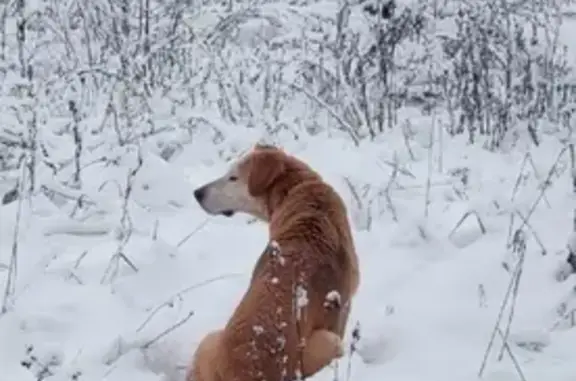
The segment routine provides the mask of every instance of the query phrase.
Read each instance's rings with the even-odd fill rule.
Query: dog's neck
[[[269,191],[264,199],[266,221],[269,222],[272,218],[275,212],[281,208],[286,200],[290,199],[290,193],[302,185],[309,182],[314,181],[314,182],[321,181],[321,177],[317,173],[309,171],[294,170],[290,171],[287,171],[277,178],[271,186]]]

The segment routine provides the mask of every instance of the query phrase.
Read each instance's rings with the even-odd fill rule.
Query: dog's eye
[[[229,177],[229,181],[233,181],[233,182],[238,180],[238,177],[233,175]]]

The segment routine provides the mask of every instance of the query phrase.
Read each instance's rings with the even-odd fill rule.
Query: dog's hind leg
[[[313,332],[311,336],[307,340],[302,355],[302,373],[304,377],[309,377],[328,365],[329,365],[332,360],[342,357],[344,353],[342,341],[338,335],[327,330],[320,329]]]
[[[220,350],[220,346],[222,333],[221,329],[209,333],[203,338],[197,348],[191,365],[187,372],[185,380],[188,381],[221,381],[218,373],[218,369],[223,364],[219,364],[217,356]]]

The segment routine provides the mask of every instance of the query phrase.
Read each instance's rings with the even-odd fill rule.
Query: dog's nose
[[[202,202],[205,196],[205,188],[199,188],[194,191],[194,196],[198,202]]]

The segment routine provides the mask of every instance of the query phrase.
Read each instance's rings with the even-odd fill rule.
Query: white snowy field
[[[361,265],[361,283],[347,331],[347,343],[356,324],[361,337],[356,350],[340,360],[337,368],[324,369],[313,380],[338,380],[451,381],[476,380],[516,265],[521,256],[506,245],[525,217],[525,253],[507,346],[503,349],[502,335],[497,333],[482,377],[488,381],[519,380],[518,367],[527,380],[572,381],[576,378],[576,330],[557,308],[565,301],[564,310],[576,309],[575,275],[559,282],[554,274],[566,258],[566,247],[573,225],[574,195],[571,188],[569,155],[555,138],[545,135],[542,144],[528,152],[521,143],[506,153],[490,153],[479,146],[467,146],[463,138],[451,139],[435,134],[430,146],[431,120],[412,118],[409,146],[399,133],[388,133],[355,149],[348,139],[323,135],[293,140],[278,138],[286,150],[309,162],[335,186],[347,202]],[[262,136],[259,131],[230,126],[219,146],[198,138],[166,164],[149,145],[142,148],[143,164],[132,180],[132,194],[128,202],[129,228],[121,228],[123,200],[118,195],[135,163],[128,154],[116,165],[93,164],[82,171],[87,212],[70,219],[75,203],[57,195],[0,206],[0,290],[5,290],[16,229],[19,225],[15,285],[4,314],[0,316],[0,381],[183,380],[183,371],[202,335],[224,324],[247,285],[252,267],[267,240],[267,227],[244,216],[208,217],[193,200],[192,189],[220,174],[228,165],[225,159],[247,149]],[[1,192],[10,189],[18,173],[0,176]],[[511,297],[499,325],[504,336],[512,303]],[[461,225],[457,224],[466,212],[474,212]],[[120,251],[134,268],[118,257]]]

